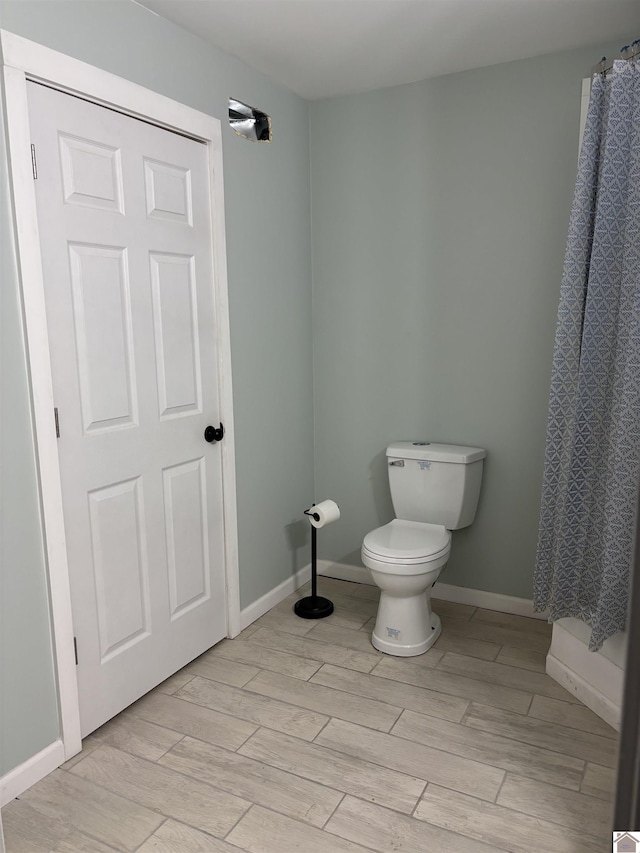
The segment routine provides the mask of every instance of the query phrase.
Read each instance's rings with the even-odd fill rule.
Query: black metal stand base
[[[294,611],[298,617],[309,619],[317,619],[329,616],[334,610],[334,604],[329,600],[320,596],[308,596],[296,602],[294,606]]]

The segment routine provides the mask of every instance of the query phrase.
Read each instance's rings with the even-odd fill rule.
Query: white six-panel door
[[[82,736],[86,735],[227,634],[220,446],[204,441],[205,427],[220,421],[207,147],[199,142],[35,83],[28,83],[29,115],[37,166],[36,192],[55,400],[60,428],[59,449],[74,626],[78,650],[78,679]]]

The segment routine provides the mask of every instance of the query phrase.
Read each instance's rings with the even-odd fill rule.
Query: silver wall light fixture
[[[258,142],[272,142],[272,134],[271,119],[269,115],[234,98],[229,98],[229,124],[236,134],[251,141]]]

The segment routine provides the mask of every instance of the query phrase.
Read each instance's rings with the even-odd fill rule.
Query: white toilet
[[[396,518],[389,523],[368,533],[363,540],[361,556],[381,594],[376,623],[372,637],[372,645],[384,653],[399,656],[414,656],[426,652],[437,639],[441,631],[440,618],[431,611],[431,589],[448,561],[451,547],[451,530],[469,526],[475,517],[486,451],[480,448],[415,441],[393,443],[387,448],[389,483]]]

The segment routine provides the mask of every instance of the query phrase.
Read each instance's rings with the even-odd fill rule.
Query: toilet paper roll
[[[318,518],[314,518],[314,515],[309,515],[309,520],[314,527],[319,529],[330,523],[334,522],[340,518],[340,510],[337,504],[331,500],[325,500],[311,507],[307,512],[315,514]]]

